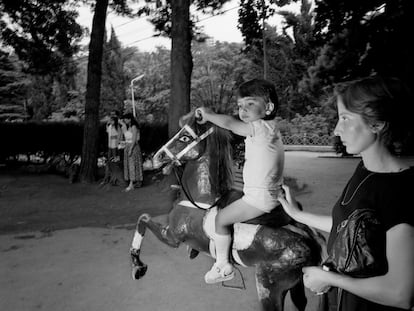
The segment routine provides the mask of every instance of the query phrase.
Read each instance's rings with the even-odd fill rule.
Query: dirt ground
[[[246,290],[227,289],[219,285],[204,285],[203,276],[212,263],[212,259],[201,253],[194,261],[188,258],[185,245],[172,249],[158,241],[150,231],[145,237],[142,250],[142,259],[149,267],[147,274],[142,280],[136,281],[130,278],[129,249],[136,219],[143,211],[155,216],[167,213],[171,206],[171,193],[158,176],[147,172],[144,187],[125,194],[120,187],[112,186],[102,190],[97,185],[71,184],[62,176],[25,174],[7,171],[3,169],[0,174],[0,311],[24,311],[28,310],[61,311],[115,311],[154,311],[161,310],[174,311],[197,310],[259,310],[254,277],[254,268],[240,268],[246,284]],[[324,157],[320,154],[301,152],[286,152],[286,175],[306,185],[306,190],[297,197],[307,210],[327,214],[359,160],[355,158]],[[314,310],[317,302],[316,297],[307,291],[309,302],[307,310]],[[286,300],[286,310],[293,310],[289,299]],[[239,275],[233,283],[240,286],[242,280]]]

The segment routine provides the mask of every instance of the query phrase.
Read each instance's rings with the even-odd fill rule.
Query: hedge
[[[2,142],[0,152],[0,158],[4,158],[21,154],[34,154],[41,153],[47,155],[59,154],[64,153],[72,155],[80,155],[82,151],[83,135],[83,123],[75,122],[16,122],[15,123],[5,122],[0,123],[0,141]],[[168,138],[168,130],[167,125],[154,125],[144,124],[140,126],[141,138],[140,144],[143,152],[148,154],[156,150],[166,142]],[[101,123],[99,129],[99,152],[104,153],[107,149],[107,135],[105,129],[105,123]]]

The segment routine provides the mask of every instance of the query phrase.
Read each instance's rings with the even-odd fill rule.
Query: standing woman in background
[[[278,198],[286,212],[297,221],[330,233],[327,248],[329,256],[342,243],[335,238],[346,224],[346,220],[353,213],[368,209],[374,212],[381,226],[374,238],[383,251],[379,258],[386,262],[388,267],[382,271],[370,271],[368,258],[364,252],[358,252],[357,268],[361,267],[361,273],[358,277],[345,272],[327,271],[321,267],[303,267],[304,285],[317,294],[325,293],[319,310],[358,311],[374,311],[409,310],[414,306],[414,205],[412,196],[414,181],[414,167],[410,167],[406,161],[397,155],[397,151],[403,146],[412,131],[413,98],[407,88],[397,79],[373,76],[336,86],[337,111],[339,119],[334,131],[346,147],[346,151],[351,154],[360,154],[362,159],[334,207],[331,215],[318,215],[300,210],[288,187],[283,186],[287,196]],[[369,226],[361,228],[363,236],[372,233]],[[354,249],[366,249],[366,244],[359,244]],[[349,254],[349,249],[343,248],[344,255]]]
[[[143,176],[143,167],[142,156],[140,147],[139,143],[140,137],[140,132],[137,121],[131,113],[127,113],[121,118],[123,119],[122,126],[122,131],[124,135],[126,145],[124,151],[124,176],[125,180],[129,181],[129,186],[123,191],[128,192],[134,189],[142,186]]]

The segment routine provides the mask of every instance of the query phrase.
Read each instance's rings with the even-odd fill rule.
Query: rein
[[[158,152],[163,152],[175,163],[181,167],[180,159],[189,151],[193,148],[199,143],[205,139],[214,132],[214,128],[212,126],[202,134],[199,137],[190,126],[186,124],[179,132],[164,145],[160,149]],[[168,147],[174,140],[176,140],[183,131],[186,131],[195,139],[176,155],[171,152]],[[185,195],[190,202],[199,209],[206,210],[205,208],[200,207],[194,200],[192,196],[188,190],[183,183],[181,178],[180,178],[175,165],[174,164],[173,169],[174,173],[179,184]],[[209,209],[216,206],[216,202],[209,207],[207,209]]]
[[[180,178],[177,172],[177,168],[174,166],[173,170],[177,180],[180,186],[188,200],[196,207],[199,209],[204,210],[204,211],[212,208],[216,206],[218,201],[217,201],[207,208],[200,207],[194,200],[192,196],[188,190],[187,190],[182,181],[182,178]]]
[[[159,152],[163,151],[169,156],[171,160],[179,166],[181,166],[180,160],[187,152],[193,148],[200,142],[205,139],[214,132],[214,128],[212,127],[205,131],[202,135],[198,136],[191,127],[186,124],[174,137],[163,146],[160,148]],[[185,130],[193,137],[194,141],[188,145],[176,155],[171,152],[168,147],[170,143],[179,137],[180,133]],[[197,208],[201,210],[205,211],[212,208],[216,206],[219,200],[216,200],[209,208],[204,208],[198,205],[193,198],[190,192],[184,184],[182,177],[179,176],[177,166],[173,164],[173,170],[178,183],[184,194],[190,203]],[[241,279],[241,286],[233,285],[228,285],[222,282],[222,286],[228,288],[234,289],[245,290],[246,288],[244,277],[242,273],[239,268],[235,265],[235,269],[239,272]]]
[[[166,155],[171,158],[171,160],[179,165],[181,165],[180,159],[190,150],[196,146],[199,143],[213,133],[214,129],[213,127],[210,128],[202,134],[203,135],[198,136],[191,127],[186,124],[181,130],[164,145],[161,147],[157,153],[161,152],[165,152]],[[168,146],[175,140],[176,140],[183,131],[187,131],[193,138],[195,140],[188,145],[176,155],[175,155],[169,150]]]

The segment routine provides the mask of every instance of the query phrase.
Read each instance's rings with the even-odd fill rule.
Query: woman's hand
[[[322,267],[312,266],[302,268],[304,285],[313,292],[318,295],[322,294],[328,291],[331,286],[330,279],[333,275],[333,272],[325,271]]]
[[[297,212],[301,212],[300,211],[299,207],[295,199],[292,195],[289,187],[285,185],[282,185],[283,190],[285,195],[281,194],[278,198],[278,200],[281,204],[286,213],[293,218],[295,218],[294,216]]]

